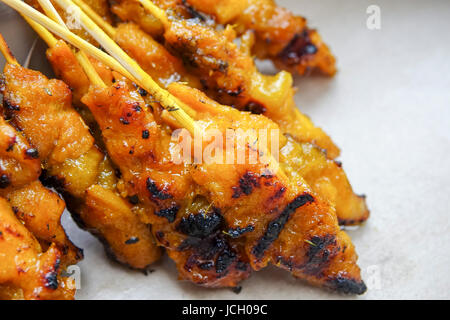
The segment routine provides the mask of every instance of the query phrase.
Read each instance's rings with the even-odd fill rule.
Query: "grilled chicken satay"
[[[19,220],[14,214],[9,204],[4,198],[0,198],[0,255],[3,257],[0,260],[0,299],[61,299],[66,300],[74,298],[75,291],[75,287],[72,279],[68,277],[61,277],[61,271],[60,262],[64,254],[53,243],[45,252],[33,235]]]
[[[166,248],[169,256],[176,261],[181,277],[206,286],[215,287],[235,287],[239,281],[248,277],[250,269],[240,246],[236,243],[230,243],[220,231],[219,226],[222,222],[218,209],[202,195],[198,193],[188,173],[189,167],[183,164],[176,165],[171,160],[169,149],[171,142],[171,133],[167,126],[158,126],[143,99],[137,92],[131,90],[126,82],[118,80],[111,88],[92,87],[90,92],[83,98],[83,102],[90,108],[101,128],[108,153],[121,170],[127,194],[138,199],[145,211],[147,222],[152,224],[152,230],[160,244]],[[198,245],[191,248],[188,242],[189,234]]]
[[[292,165],[306,180],[318,195],[324,200],[330,201],[335,205],[340,224],[349,225],[361,223],[368,218],[369,212],[363,196],[359,196],[354,193],[340,163],[328,159],[322,150],[307,142],[297,142],[290,138],[289,148],[283,149],[295,155],[288,158],[294,161]],[[137,61],[144,70],[162,86],[165,87],[174,81],[180,80],[192,87],[198,87],[198,78],[189,75],[179,61],[149,35],[144,32],[134,23],[123,23],[116,29],[110,26],[105,27],[118,44],[133,58]],[[62,69],[57,62],[69,61],[73,64],[77,63],[75,57],[63,59],[64,54],[51,54],[59,59],[50,58],[55,69]],[[75,70],[78,68],[65,66],[69,70]],[[71,80],[67,78],[66,83],[70,84]],[[111,83],[107,77],[105,83]],[[74,77],[79,72],[73,72]],[[83,91],[87,86],[83,86]],[[66,52],[70,52],[67,48]]]
[[[160,39],[164,32],[164,27],[160,20],[146,11],[138,1],[132,0],[120,0],[112,2],[111,11],[119,17],[122,21],[129,22],[133,22],[140,26],[142,30],[154,37]],[[170,9],[171,14],[181,17],[192,17],[189,7],[185,6],[182,0],[157,0],[153,2],[163,9]]]
[[[103,242],[107,254],[112,258],[133,268],[144,269],[160,257],[161,251],[156,245],[147,226],[139,220],[140,209],[133,199],[126,200],[119,196],[124,194],[119,189],[120,182],[114,177],[112,164],[106,153],[99,167],[98,178],[99,183],[91,186],[85,192],[85,198],[74,198],[72,194],[65,192],[73,201],[72,210],[78,213],[81,217],[74,216],[81,227],[86,228]],[[78,106],[78,111],[89,125],[98,145],[101,145],[102,139],[98,139],[99,131],[88,109],[83,105],[79,99],[86,91],[90,84],[90,80],[86,74],[90,72],[96,74],[99,79],[108,83],[115,82],[114,78],[121,75],[114,75],[112,71],[100,62],[86,55],[82,68],[80,60],[81,54],[77,57],[67,44],[61,40],[57,41],[49,32],[41,27],[31,24],[34,29],[48,44],[47,56],[57,74],[70,85],[72,91],[78,99],[74,99]],[[116,175],[121,171],[115,170]]]
[[[332,76],[336,73],[335,59],[328,47],[322,40],[317,31],[308,27],[307,20],[303,17],[295,15],[287,9],[277,6],[274,0],[185,0],[197,10],[214,16],[219,24],[233,24],[240,34],[250,29],[255,35],[255,42],[251,53],[263,59],[271,59],[279,68],[297,73],[301,75],[307,74],[311,71],[317,70],[326,75]]]
[[[67,279],[61,279],[60,274],[69,265],[75,264],[82,259],[82,251],[73,245],[67,236],[60,222],[65,206],[64,202],[58,195],[42,186],[38,179],[41,171],[40,162],[36,157],[36,150],[30,147],[24,137],[20,134],[2,118],[0,117],[0,220],[0,275],[0,299],[72,299],[75,291],[65,287],[68,283]],[[32,265],[39,261],[43,266]],[[46,257],[39,257],[43,251]]]
[[[220,102],[244,110],[265,115],[276,122],[283,131],[290,134],[299,141],[311,142],[326,150],[329,158],[334,160],[339,154],[339,150],[328,135],[321,129],[315,126],[309,118],[304,115],[297,109],[293,98],[292,77],[288,72],[283,71],[274,76],[263,75],[258,71],[252,58],[245,50],[241,50],[233,41],[236,35],[233,29],[229,26],[223,31],[219,31],[203,23],[198,19],[168,19],[163,11],[155,8],[163,21],[165,29],[164,37],[166,45],[173,53],[180,57],[187,66],[189,71],[198,76],[208,94]]]
[[[223,201],[223,206],[231,208],[224,216],[226,221],[232,226],[231,230],[249,230],[249,220],[260,220],[254,224],[254,232],[244,234],[246,241],[245,247],[253,269],[258,270],[271,263],[290,271],[295,276],[311,283],[347,293],[362,294],[366,288],[360,277],[360,270],[356,263],[357,257],[352,241],[345,232],[341,231],[337,223],[334,207],[327,201],[322,201],[311,189],[295,167],[295,152],[285,153],[283,149],[291,149],[287,139],[280,138],[280,168],[271,160],[268,166],[243,166],[241,175],[234,173],[235,179],[228,179],[236,169],[225,170],[221,164],[194,168],[193,176],[195,181],[202,186],[206,186],[208,194]],[[243,128],[255,130],[268,128],[277,129],[277,125],[266,117],[244,113],[228,107],[222,106],[209,99],[202,92],[174,82],[168,90],[199,113],[199,119],[209,123],[211,117],[217,117],[222,130],[226,128]],[[272,177],[267,171],[272,172]]]
[[[165,88],[172,82],[183,82],[188,83],[190,87],[201,88],[199,78],[189,73],[178,58],[169,53],[164,46],[159,43],[141,29],[137,24],[131,23],[120,23],[116,29],[114,40],[127,54],[138,62],[142,69],[146,71],[159,85]]]
[[[356,254],[349,238],[339,228],[333,207],[316,197],[299,175],[285,175],[276,163],[248,165],[218,164],[177,165],[172,162],[170,132],[166,132],[157,122],[141,97],[128,90],[125,83],[118,82],[109,88],[92,87],[90,91],[82,100],[90,109],[101,128],[108,152],[113,160],[121,169],[129,194],[136,194],[141,202],[154,208],[148,218],[157,239],[176,263],[181,277],[206,286],[233,286],[249,275],[247,263],[256,271],[271,263],[291,271],[296,276],[312,283],[349,293],[361,293],[365,291],[356,262]],[[253,115],[218,105],[199,91],[173,82],[169,87],[170,92],[197,112],[197,123],[203,131],[214,128],[224,133],[226,129],[250,128],[257,129],[279,128],[276,124],[263,116]]]
[[[40,242],[45,249],[53,243],[64,253],[61,259],[63,266],[74,264],[83,258],[82,251],[69,240],[60,222],[62,214],[65,208],[65,203],[58,195],[44,187],[38,179],[41,172],[41,163],[38,158],[37,150],[29,146],[28,142],[10,125],[0,116],[0,196],[9,201],[16,215]]]
[[[290,140],[291,149],[285,148],[289,153],[295,153],[295,157],[288,157],[294,161],[293,166],[306,180],[322,199],[330,201],[335,204],[340,224],[350,225],[360,223],[368,219],[369,213],[364,197],[355,195],[340,163],[327,158],[323,151],[308,142],[299,142]],[[186,82],[192,87],[196,87],[198,80],[184,76],[187,72],[172,55],[135,24],[129,23],[120,25],[115,34],[115,39],[122,48],[141,65],[143,69],[164,86],[173,82],[166,79],[174,80],[171,74]],[[291,110],[300,117],[294,105]],[[314,128],[308,128],[314,135]],[[250,59],[246,61],[253,65]],[[293,101],[289,99],[289,104]]]
[[[46,172],[45,182],[60,189],[67,201],[68,207],[75,217],[78,223],[102,240],[108,253],[118,261],[134,268],[143,269],[160,257],[160,249],[156,247],[150,231],[146,225],[141,222],[129,203],[120,197],[117,190],[117,179],[109,159],[95,146],[93,138],[84,122],[71,106],[71,91],[62,81],[48,79],[39,72],[30,70],[14,64],[6,64],[3,76],[4,84],[2,92],[4,96],[4,112],[14,126],[22,131],[38,153]]]

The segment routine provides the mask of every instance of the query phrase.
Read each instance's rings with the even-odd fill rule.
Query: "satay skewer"
[[[144,72],[136,62],[132,59],[89,18],[77,6],[70,2],[57,1],[66,4],[65,9],[70,6],[79,9],[82,22],[86,29],[94,34],[105,49],[109,51],[118,58],[117,60],[74,34],[30,6],[19,0],[1,0],[6,4],[19,12],[44,26],[54,33],[81,50],[84,50],[95,58],[133,81],[154,96],[155,99],[166,109],[170,111],[172,116],[185,128],[192,134],[200,131],[196,123],[187,112],[188,108],[166,90],[161,88],[148,74]]]
[[[84,51],[80,50],[79,52],[75,53],[75,56],[85,72],[91,82],[96,85],[102,86],[106,86],[95,70],[88,57]],[[53,20],[58,23],[62,26],[69,30],[64,21],[58,13],[52,3],[48,0],[38,0],[39,5],[42,7],[46,15]]]
[[[189,131],[193,134],[195,130],[199,130],[191,117],[195,116],[195,111],[172,95],[166,90],[160,87],[140,66],[136,61],[129,57],[125,51],[112,39],[82,10],[74,3],[70,0],[54,0],[58,5],[66,11],[70,9],[78,11],[82,27],[109,53],[126,68],[132,76],[136,79],[138,84],[146,90],[167,110]],[[142,86],[140,83],[146,84]],[[184,121],[179,121],[181,119]]]

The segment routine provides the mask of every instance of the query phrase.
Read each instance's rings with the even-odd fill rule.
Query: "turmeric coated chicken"
[[[305,141],[313,143],[327,151],[328,158],[333,159],[339,155],[339,150],[328,135],[321,129],[315,126],[309,118],[302,114],[296,107],[293,99],[292,76],[287,72],[283,71],[274,76],[263,75],[257,69],[252,57],[233,42],[236,36],[234,30],[229,26],[223,31],[219,31],[204,23],[199,18],[194,19],[169,19],[165,25],[164,37],[166,46],[176,55],[182,59],[188,70],[199,78],[205,91],[214,99],[222,103],[244,110],[265,115],[278,123],[281,129],[300,141]]]
[[[277,67],[303,75],[315,70],[331,76],[335,74],[336,70],[334,57],[316,30],[307,27],[307,20],[303,17],[295,15],[287,9],[277,6],[274,0],[185,0],[197,10],[214,16],[219,24],[232,24],[238,32],[242,34],[250,29],[254,33],[255,42],[251,49],[251,53],[262,59],[271,59]]]
[[[365,290],[356,261],[357,257],[349,237],[339,229],[334,208],[330,203],[317,197],[302,177],[281,168],[290,166],[281,152],[280,166],[274,159],[267,163],[243,164],[204,163],[194,164],[187,163],[175,164],[171,156],[171,146],[172,142],[170,130],[156,121],[157,106],[148,107],[138,93],[129,90],[125,82],[117,81],[114,85],[104,88],[92,86],[89,92],[82,100],[90,109],[100,126],[108,153],[121,170],[128,194],[136,195],[146,210],[147,218],[160,245],[165,247],[170,257],[175,261],[181,278],[209,287],[235,286],[249,275],[250,269],[259,270],[271,263],[290,271],[294,275],[311,283],[348,293],[362,294]],[[223,133],[228,129],[278,129],[277,125],[266,117],[243,112],[218,104],[199,91],[173,82],[168,88],[171,93],[197,112],[196,121],[203,132],[216,129]],[[253,147],[246,143],[246,149]]]
[[[308,27],[306,18],[295,15],[287,9],[277,6],[274,0],[159,0],[153,2],[163,10],[169,10],[172,17],[179,18],[196,18],[208,23],[208,25],[214,25],[208,16],[214,17],[216,23],[224,25],[231,25],[241,35],[249,31],[253,34],[254,40],[251,46],[251,54],[263,59],[271,59],[278,68],[304,75],[316,70],[326,75],[332,76],[336,73],[335,58],[328,47],[322,40],[317,31]],[[161,36],[164,28],[161,22],[151,14],[147,13],[141,5],[135,0],[119,0],[112,7],[112,11],[124,21],[132,21],[141,26],[144,31],[157,38]]]
[[[8,203],[4,198],[0,198],[0,254],[2,258],[0,261],[0,299],[61,299],[65,300],[74,298],[75,288],[72,278],[66,277],[61,277],[60,260],[64,254],[53,244],[45,251],[30,231],[17,219]]]
[[[350,294],[363,294],[366,289],[357,264],[357,255],[350,238],[339,226],[361,223],[367,219],[369,213],[364,198],[354,193],[337,157],[340,151],[327,134],[296,108],[293,97],[292,76],[284,70],[273,76],[263,75],[257,70],[252,55],[273,60],[278,67],[303,74],[314,68],[330,75],[335,73],[334,58],[317,33],[306,26],[306,20],[276,6],[272,0],[219,1],[199,0],[155,0],[155,4],[163,9],[168,19],[157,19],[134,0],[113,1],[112,11],[125,21],[107,32],[162,87],[187,109],[194,119],[202,137],[201,150],[209,150],[211,139],[219,137],[227,142],[227,146],[214,144],[214,161],[207,161],[196,153],[197,143],[171,114],[178,106],[162,105],[149,93],[95,59],[89,58],[105,87],[86,75],[70,47],[61,40],[50,46],[47,55],[57,76],[64,81],[50,80],[38,72],[10,63],[5,66],[0,90],[4,97],[3,114],[22,135],[19,139],[27,152],[17,153],[6,144],[4,160],[0,151],[0,215],[8,225],[15,223],[8,212],[24,227],[29,236],[9,239],[2,250],[7,253],[6,269],[0,276],[0,297],[35,299],[73,298],[73,286],[61,276],[62,270],[82,257],[81,251],[69,241],[59,221],[64,207],[63,200],[36,180],[39,174],[45,185],[55,187],[66,199],[68,208],[79,225],[94,234],[102,241],[109,256],[135,269],[144,269],[159,258],[163,247],[175,264],[181,278],[206,287],[235,287],[253,272],[272,264],[311,284]],[[88,0],[88,4],[107,22],[112,22],[106,0]],[[267,149],[262,146],[256,133],[262,130],[280,132],[275,144],[272,136]],[[195,155],[176,162],[173,157],[179,150],[180,137],[186,149]],[[34,263],[23,276],[13,264]],[[19,238],[31,245],[21,255]],[[245,141],[244,145],[228,145],[230,131],[234,141]],[[92,43],[97,44],[86,32],[78,31],[79,35]],[[244,162],[235,161],[234,155],[243,151]],[[71,19],[70,13],[59,11],[66,21]],[[47,266],[45,261],[36,263],[40,258],[54,261]],[[41,208],[42,203],[52,209],[45,213]],[[234,157],[230,163],[227,158],[230,150]],[[223,30],[216,23],[229,24]],[[235,44],[239,34],[241,45]],[[251,154],[261,161],[252,161]],[[202,13],[213,15],[215,21]],[[212,129],[216,135],[207,136]]]
[[[14,64],[6,64],[3,76],[4,84],[2,90],[4,101],[3,112],[13,125],[21,131],[31,143],[44,167],[43,181],[59,190],[65,196],[69,209],[79,224],[102,240],[109,255],[133,268],[143,269],[159,258],[161,251],[156,246],[148,227],[141,222],[128,201],[120,197],[117,187],[118,181],[114,168],[110,162],[94,143],[94,139],[81,118],[71,106],[71,90],[61,81],[48,79],[39,72],[30,70]]]
[[[0,299],[74,299],[75,287],[69,278],[62,278],[61,273],[70,265],[76,264],[82,257],[82,251],[75,246],[68,238],[61,224],[60,219],[65,207],[64,201],[56,194],[42,186],[38,179],[41,171],[40,162],[36,156],[36,150],[30,147],[25,139],[0,116],[0,172],[1,176],[0,197]]]
[[[339,162],[326,158],[331,152],[325,153],[321,149],[314,146],[320,139],[322,147],[326,146],[332,150],[331,154],[336,153],[334,145],[327,142],[329,138],[309,120],[297,110],[292,99],[293,91],[290,87],[290,75],[281,72],[275,79],[259,74],[256,69],[253,60],[222,35],[212,30],[209,34],[212,40],[205,44],[208,33],[191,33],[183,34],[185,28],[170,36],[174,43],[181,44],[174,39],[189,39],[194,42],[199,41],[203,50],[196,50],[197,42],[192,44],[193,52],[181,48],[187,48],[181,45],[179,52],[195,58],[199,56],[191,69],[203,69],[197,73],[204,82],[208,80],[212,87],[217,82],[225,82],[224,86],[234,79],[242,79],[238,82],[246,84],[255,89],[250,89],[255,96],[265,96],[266,104],[275,107],[263,113],[273,120],[278,119],[278,123],[290,137],[292,132],[301,132],[296,137],[303,136],[303,139],[293,139],[290,144],[298,150],[294,167],[306,180],[319,196],[335,204],[340,224],[349,225],[361,223],[368,218],[369,212],[364,197],[355,195]],[[170,54],[167,50],[133,23],[122,23],[116,30],[115,39],[122,48],[141,65],[144,70],[160,83],[164,87],[176,80],[186,82],[189,86],[198,88],[198,78],[189,76],[186,70],[175,57]],[[223,96],[220,100],[255,107],[255,103],[241,102],[249,99],[245,93],[241,92],[237,95],[219,94]],[[231,72],[226,70],[222,73],[219,68],[210,69],[211,57],[220,55],[224,53],[223,61],[229,61]],[[268,85],[261,89],[258,78]],[[186,23],[186,28],[196,29],[191,24]],[[283,97],[282,91],[288,91],[287,97]],[[273,85],[281,83],[281,88]],[[246,87],[240,84],[231,86]],[[215,96],[222,90],[218,88]],[[196,52],[203,52],[200,57]],[[240,94],[244,96],[241,100]],[[249,106],[243,109],[248,110]]]

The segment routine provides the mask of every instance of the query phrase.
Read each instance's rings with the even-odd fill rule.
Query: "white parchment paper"
[[[243,289],[239,296],[227,289],[204,289],[178,280],[174,265],[167,257],[153,266],[154,272],[147,275],[126,269],[107,260],[100,243],[87,233],[78,229],[68,216],[64,216],[64,223],[73,241],[85,250],[85,259],[81,264],[81,288],[76,295],[80,299],[308,299],[321,298],[325,299],[450,298],[450,79],[450,1],[390,0],[326,0],[318,1],[296,0],[279,0],[279,3],[309,18],[310,25],[318,28],[325,41],[330,45],[338,60],[339,73],[333,79],[317,76],[295,80],[299,90],[296,98],[299,108],[327,131],[342,150],[341,160],[356,192],[366,194],[372,215],[365,225],[349,232],[356,246],[364,278],[369,287],[368,293],[360,297],[346,297],[308,286],[283,271],[271,268],[253,274],[251,278],[242,283]],[[19,61],[23,62],[36,36],[15,13],[5,12],[1,3],[0,18],[0,31],[6,38]],[[369,30],[365,24],[368,17],[366,10],[369,5],[378,5],[381,10],[381,30]],[[45,46],[39,41],[31,60],[31,68],[49,70],[43,54]]]

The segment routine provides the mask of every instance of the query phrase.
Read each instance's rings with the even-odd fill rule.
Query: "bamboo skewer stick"
[[[103,20],[97,13],[81,0],[71,1],[73,0],[55,0],[59,5],[66,10],[69,8],[80,10],[81,16],[81,22],[86,30],[103,46],[110,48],[109,53],[113,55],[116,53],[116,57],[120,58],[117,60],[123,59],[133,65],[135,69],[145,76],[148,76],[150,83],[150,79],[156,91],[152,91],[157,93],[165,91],[165,95],[159,97],[147,89],[158,100],[170,98],[168,105],[177,105],[191,117],[195,117],[196,111],[191,108],[172,95],[167,91],[159,86],[136,62],[132,59],[110,38],[106,32],[99,27],[93,20],[101,20],[102,24],[101,25],[105,27],[107,31],[114,35],[116,34],[116,29]],[[84,9],[82,10],[75,5],[74,2],[81,4]],[[169,107],[171,108],[166,108],[169,112],[176,111],[176,108]]]
[[[169,24],[169,21],[167,16],[164,11],[158,7],[149,0],[137,0],[139,3],[153,15],[158,19],[166,26]]]
[[[40,38],[44,40],[44,41],[50,49],[51,48],[55,46],[57,42],[57,40],[53,35],[53,34],[49,32],[46,28],[27,17],[26,16],[22,16],[26,21],[34,30],[39,36]]]
[[[98,74],[90,61],[88,56],[86,55],[84,51],[80,50],[79,52],[75,53],[75,56],[78,61],[92,84],[97,85],[101,87],[106,87],[103,81]],[[47,16],[56,22],[57,22],[62,26],[69,30],[64,21],[58,13],[53,5],[50,0],[37,0]]]
[[[11,52],[8,45],[5,40],[2,34],[0,32],[0,51],[4,57],[7,62],[7,63],[11,64],[20,65],[17,60]]]
[[[53,20],[58,23],[62,26],[66,27],[65,23],[54,7],[50,0],[37,0],[39,4],[42,8],[47,16]]]
[[[135,61],[130,58],[100,29],[96,36],[102,34],[106,41],[114,44],[113,48],[117,47],[123,54],[120,59],[120,63],[115,59],[64,28],[28,5],[19,0],[0,0],[3,2],[28,17],[41,24],[53,32],[81,50],[84,50],[98,60],[132,80],[155,97],[163,107],[170,111],[173,116],[178,120],[183,127],[193,134],[199,128],[192,118],[183,110],[183,104],[167,91],[159,87],[153,79],[143,71]],[[81,12],[82,19],[87,21],[89,26],[98,28],[86,15]]]
[[[96,71],[86,54],[85,55],[83,51],[80,51],[75,54],[77,59],[84,71],[90,82],[94,85],[102,88],[106,88],[107,86]]]
[[[72,0],[75,4],[85,12],[97,25],[101,28],[112,38],[114,38],[116,34],[116,29],[112,26],[99,15],[88,5],[81,0]]]
[[[162,106],[172,113],[173,116],[177,119],[184,114],[190,117],[195,117],[195,111],[175,97],[171,95],[168,91],[160,87],[140,66],[136,61],[131,58],[98,26],[93,22],[89,16],[78,7],[70,0],[54,0],[65,10],[74,9],[79,10],[80,16],[80,22],[84,29],[89,32],[92,37],[105,48],[105,50],[118,60],[132,75],[139,85],[145,79],[145,84],[147,87],[140,85],[149,92],[159,101]],[[182,119],[181,124],[185,127],[193,134],[195,126],[195,122],[190,123],[194,126],[191,129],[185,126],[187,119]]]
[[[78,10],[81,24],[85,30],[89,32],[92,37],[110,54],[123,66],[132,74],[134,78],[138,80],[138,84],[142,83],[144,86],[140,85],[147,91],[166,109],[187,129],[193,134],[197,126],[189,113],[190,113],[191,109],[167,91],[159,86],[139,65],[136,61],[131,58],[99,27],[89,18],[89,16],[78,7],[70,0],[54,0],[65,10]]]

